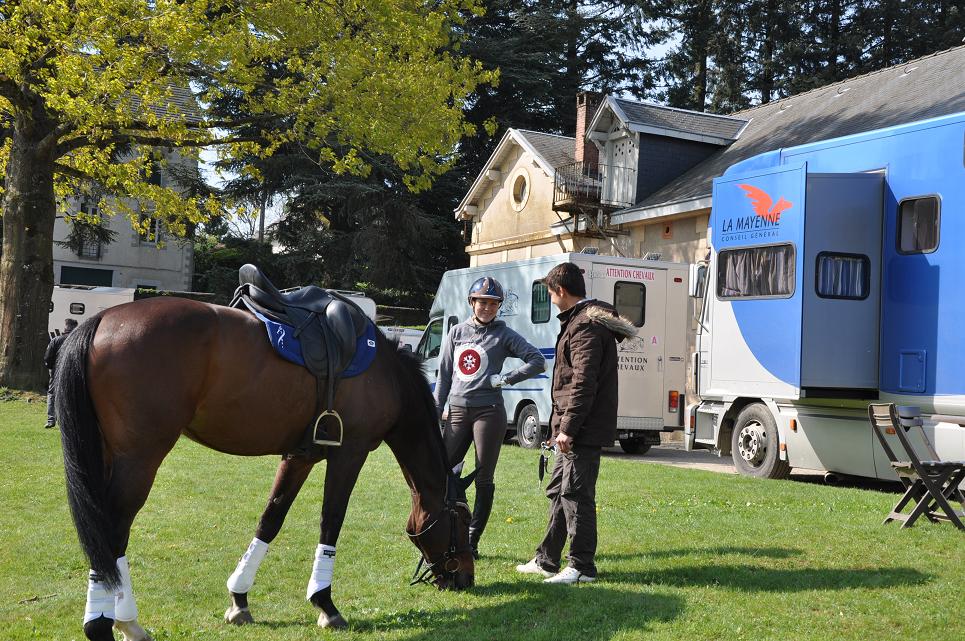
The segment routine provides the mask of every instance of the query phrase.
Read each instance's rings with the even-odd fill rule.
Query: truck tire
[[[646,443],[643,438],[627,438],[618,440],[623,451],[628,454],[638,455],[642,455],[647,453],[651,447],[650,443]]]
[[[528,404],[521,408],[518,414],[515,425],[516,431],[516,440],[521,447],[532,449],[538,448],[544,440],[543,435],[543,429],[540,423],[537,407],[533,404]]]
[[[779,443],[777,427],[772,415],[766,406],[760,403],[754,403],[746,407],[739,413],[732,432],[731,453],[736,468],[740,474],[759,478],[778,479],[788,478],[790,467],[786,460],[781,460],[779,454]]]

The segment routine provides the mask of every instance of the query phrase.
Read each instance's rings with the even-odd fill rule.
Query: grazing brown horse
[[[130,641],[150,638],[138,623],[126,553],[132,521],[146,500],[161,462],[182,434],[217,451],[244,456],[290,453],[299,442],[315,408],[316,383],[308,371],[277,356],[267,340],[265,327],[252,315],[235,309],[175,298],[153,298],[110,308],[81,325],[62,346],[58,361],[56,385],[57,411],[62,430],[68,499],[81,545],[91,564],[84,629],[89,641],[110,641],[114,626]],[[334,404],[345,424],[342,446],[328,449],[319,545],[309,584],[309,598],[321,611],[318,624],[342,627],[345,623],[331,599],[331,580],[336,545],[350,495],[368,453],[385,441],[393,452],[412,491],[412,509],[406,528],[440,588],[462,589],[472,585],[474,568],[468,544],[468,508],[455,502],[454,479],[448,471],[432,397],[418,361],[377,332],[376,357],[366,372],[340,382]],[[232,618],[246,619],[246,593],[259,562],[312,466],[321,458],[284,458],[256,537],[228,584],[234,599]]]

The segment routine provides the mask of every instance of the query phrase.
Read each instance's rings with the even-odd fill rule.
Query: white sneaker
[[[553,573],[544,569],[538,565],[535,557],[532,560],[525,564],[516,565],[517,572],[525,574],[539,574],[545,577],[552,577]]]
[[[571,566],[568,566],[557,574],[545,579],[543,583],[566,584],[590,582],[594,582],[596,577],[585,575],[580,572]]]

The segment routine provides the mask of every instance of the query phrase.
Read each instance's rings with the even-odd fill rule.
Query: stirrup
[[[312,440],[315,445],[332,446],[336,447],[341,445],[344,431],[342,421],[337,411],[333,410],[325,410],[318,416],[313,429],[313,435]],[[326,417],[332,417],[338,429],[338,440],[331,440],[328,435],[329,431],[325,429],[320,432],[319,428]],[[325,422],[334,422],[330,420]]]

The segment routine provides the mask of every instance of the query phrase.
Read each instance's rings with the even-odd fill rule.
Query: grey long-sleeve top
[[[497,318],[485,326],[471,318],[454,326],[444,340],[440,353],[439,372],[434,394],[437,408],[440,416],[447,401],[452,405],[463,407],[503,404],[501,389],[491,387],[490,376],[501,373],[506,357],[515,357],[524,361],[523,365],[505,374],[508,384],[514,384],[542,373],[545,369],[545,359],[536,347],[527,342],[523,337]]]

